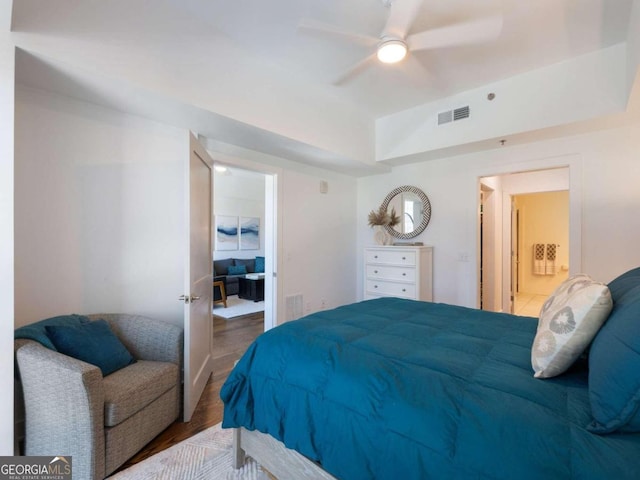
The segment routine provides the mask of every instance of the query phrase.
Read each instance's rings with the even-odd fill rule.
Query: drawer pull
[[[406,272],[404,272],[403,271],[402,276],[406,276]]]
[[[402,260],[406,260],[406,256],[405,258],[403,255]]]
[[[402,292],[406,292],[406,289],[404,288],[403,287]]]
[[[373,287],[377,289],[378,287],[378,285],[373,285],[375,286]]]
[[[376,255],[373,257],[376,259],[379,257]]]
[[[373,272],[377,274],[378,272],[378,270],[373,270],[375,271]]]

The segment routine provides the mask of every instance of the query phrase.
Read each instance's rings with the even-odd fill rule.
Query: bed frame
[[[295,451],[286,447],[283,443],[266,434],[257,431],[251,431],[244,428],[234,428],[233,433],[233,468],[238,469],[244,465],[246,455],[251,457],[278,479],[283,480],[289,479],[312,480],[335,480],[337,479],[325,471],[315,462]]]

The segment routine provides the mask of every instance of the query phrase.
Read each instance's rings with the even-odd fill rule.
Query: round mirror
[[[401,186],[390,192],[384,200],[382,205],[386,211],[390,213],[393,208],[400,220],[398,224],[392,227],[388,225],[385,228],[389,234],[398,239],[410,239],[415,237],[424,231],[430,221],[431,211],[431,206],[428,198],[424,192],[418,188],[413,186]]]

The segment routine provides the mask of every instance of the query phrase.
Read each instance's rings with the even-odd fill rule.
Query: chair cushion
[[[538,327],[531,353],[532,366],[537,378],[549,378],[564,373],[578,358],[590,344],[612,309],[612,299],[607,285],[595,282],[587,275],[580,274],[571,277],[563,282],[549,297],[541,309]]]
[[[265,271],[265,257],[263,256],[256,256],[255,261],[255,273],[264,273]]]
[[[594,422],[588,427],[591,432],[602,434],[617,432],[640,432],[640,271],[636,269],[622,275],[609,284],[614,298],[614,307],[607,321],[595,338],[591,347],[589,357],[589,395]]]
[[[134,358],[111,329],[109,325],[105,320],[101,319],[73,326],[45,326],[47,334],[59,352],[74,358],[96,365],[101,369],[104,377],[136,361]]]
[[[15,330],[14,334],[14,338],[35,340],[44,346],[54,351],[58,351],[47,334],[45,327],[48,326],[77,326],[84,323],[89,323],[90,319],[88,317],[75,314],[71,314],[69,315],[63,315],[50,318],[27,325],[21,327]]]
[[[178,366],[172,363],[140,360],[135,363],[115,372],[104,378],[103,383],[105,399],[105,426],[110,427],[117,425],[150,404],[173,387],[177,386],[178,372]]]

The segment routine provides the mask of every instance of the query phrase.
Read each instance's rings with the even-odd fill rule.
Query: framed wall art
[[[215,250],[220,251],[238,250],[239,234],[238,221],[239,223],[238,216],[233,216],[217,215],[216,221]]]
[[[257,217],[240,217],[240,250],[258,250],[260,247],[260,219]]]

